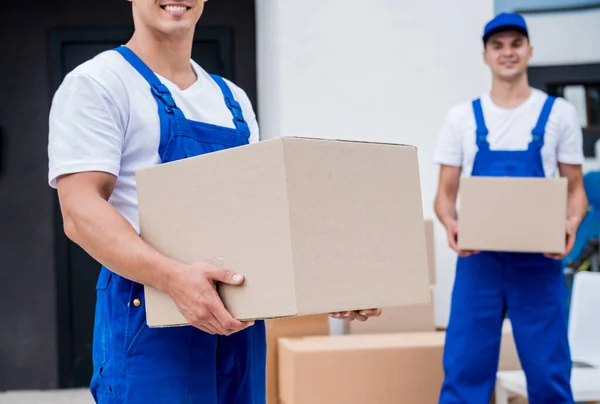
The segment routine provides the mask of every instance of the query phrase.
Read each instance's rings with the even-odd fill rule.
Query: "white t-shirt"
[[[511,109],[504,109],[494,104],[488,92],[480,97],[485,121],[489,133],[487,139],[491,150],[526,150],[532,139],[532,130],[537,122],[547,95],[534,88],[529,98],[518,107]],[[563,98],[558,98],[553,106],[545,131],[542,155],[544,170],[547,177],[558,176],[558,162],[566,164],[583,164],[584,160],[582,131],[576,109]],[[477,148],[476,139],[476,124],[471,101],[455,105],[448,113],[440,134],[433,160],[438,164],[462,167],[462,176],[470,176]]]
[[[67,75],[54,96],[49,119],[49,185],[56,188],[56,178],[64,174],[88,171],[103,171],[117,176],[115,188],[109,201],[132,225],[139,232],[135,171],[139,169],[160,164],[158,149],[160,138],[160,127],[157,104],[145,79],[116,51],[106,51],[79,66]],[[171,92],[176,103],[188,119],[231,128],[235,128],[232,114],[226,106],[221,90],[208,73],[192,61],[198,79],[193,85],[182,91],[173,83],[157,75],[162,82]],[[227,81],[236,100],[240,103],[244,117],[249,126],[251,143],[259,140],[258,124],[251,103],[243,90]]]

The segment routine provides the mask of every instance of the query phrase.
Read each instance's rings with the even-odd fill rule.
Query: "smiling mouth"
[[[191,7],[183,5],[164,5],[159,7],[161,7],[161,8],[170,14],[177,15],[182,14],[187,11],[191,9]]]

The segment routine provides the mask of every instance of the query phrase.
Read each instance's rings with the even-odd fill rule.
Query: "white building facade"
[[[525,13],[536,49],[535,65],[566,63],[600,63],[600,9],[592,8],[534,13],[535,2],[518,2],[483,0],[424,0],[419,2],[340,0],[314,0],[290,1],[256,0],[258,108],[262,140],[291,135],[404,143],[417,146],[419,152],[424,218],[434,218],[433,204],[438,178],[438,167],[431,162],[439,131],[446,112],[454,103],[473,98],[490,87],[490,75],[483,62],[481,37],[484,24],[500,11],[514,11],[515,4],[531,3],[530,12]],[[434,290],[436,324],[441,327],[447,325],[456,256],[448,247],[444,228],[436,220],[435,237],[437,283]]]

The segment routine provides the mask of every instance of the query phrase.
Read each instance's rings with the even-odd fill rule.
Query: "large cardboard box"
[[[279,365],[280,397],[282,404],[362,404],[366,403],[389,404],[407,403],[414,404],[429,404],[437,402],[443,379],[442,360],[445,332],[431,332],[429,333],[413,333],[333,336],[327,337],[313,337],[279,340]]]
[[[270,318],[427,303],[430,297],[426,244],[416,147],[402,145],[301,138],[280,138],[194,157],[141,170],[136,172],[141,235],[148,243],[167,255],[185,263],[211,261],[243,274],[246,280],[242,286],[221,285],[218,289],[226,307],[234,317],[244,320]],[[168,295],[148,287],[145,291],[148,326],[182,325],[187,323]]]
[[[279,404],[278,371],[278,342],[279,338],[299,337],[310,336],[320,336],[329,335],[329,317],[325,314],[315,315],[303,316],[279,319],[270,319],[266,321],[267,341],[267,361],[266,378],[267,404]]]
[[[519,178],[497,177],[469,177],[461,179],[460,190],[460,209],[459,217],[460,229],[458,233],[458,248],[466,250],[480,250],[518,252],[563,253],[565,248],[565,234],[567,207],[567,180],[563,178]]]
[[[351,334],[365,334],[388,333],[435,331],[435,327],[433,297],[433,291],[431,291],[431,303],[417,305],[393,307],[383,309],[381,316],[372,318],[365,322],[357,321],[347,321],[345,329],[346,333]]]

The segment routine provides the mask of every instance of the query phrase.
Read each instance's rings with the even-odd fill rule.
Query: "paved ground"
[[[87,388],[82,390],[70,390],[52,391],[28,392],[13,391],[4,393],[0,392],[0,404],[95,404]]]
[[[4,393],[0,392],[0,404],[95,404],[87,389],[82,390],[64,390],[58,391],[28,392],[10,392]],[[515,397],[510,400],[510,404],[527,404],[527,398]]]
[[[0,393],[0,404],[95,404],[87,389],[82,390],[64,390],[60,391],[26,392],[16,392]],[[527,400],[524,398],[515,398],[510,400],[510,404],[527,404]]]

